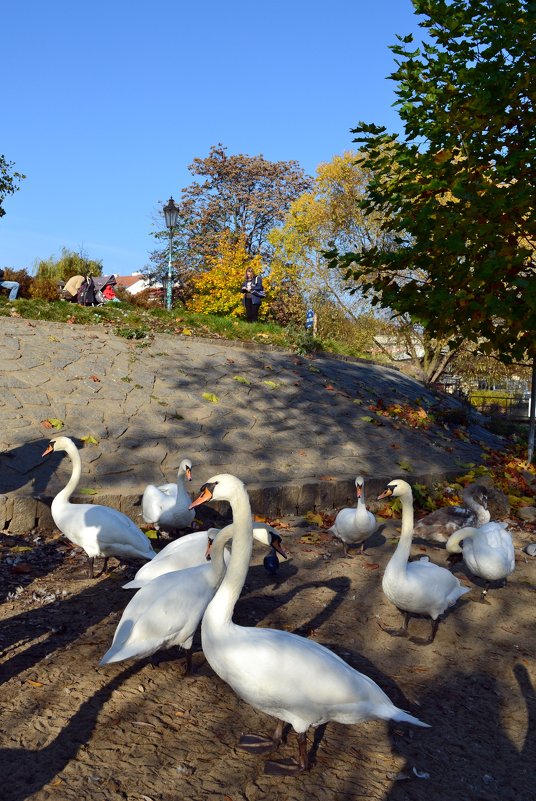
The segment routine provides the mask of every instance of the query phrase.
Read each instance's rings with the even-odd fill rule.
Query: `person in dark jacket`
[[[256,322],[258,317],[259,308],[262,300],[265,296],[265,292],[263,288],[261,277],[256,275],[252,267],[247,267],[245,275],[245,279],[240,290],[243,294],[243,302],[246,312],[246,318],[248,322]]]

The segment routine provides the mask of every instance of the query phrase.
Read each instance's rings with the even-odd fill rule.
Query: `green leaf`
[[[61,430],[64,426],[64,422],[61,420],[57,418],[49,418],[45,421],[50,424],[50,428],[51,426],[57,430]]]
[[[402,470],[409,472],[412,470],[412,466],[410,462],[404,460],[400,460],[399,459],[398,464]]]
[[[76,492],[77,494],[86,495],[94,495],[98,494],[98,490],[87,488],[78,488]]]
[[[144,532],[146,537],[150,539],[158,539],[158,533],[157,531],[153,529],[149,529]]]
[[[213,403],[217,403],[219,402],[219,398],[215,394],[207,392],[203,393],[202,394],[202,398],[208,401]]]
[[[94,436],[90,434],[79,438],[87,445],[97,445],[99,444],[99,440]]]
[[[374,423],[374,418],[370,416],[362,416],[360,419],[365,422],[370,423]]]
[[[270,380],[264,380],[262,383],[271,389],[275,389],[281,385],[277,382]]]
[[[234,375],[234,380],[238,382],[246,385],[250,385],[252,383],[249,379],[239,375]]]

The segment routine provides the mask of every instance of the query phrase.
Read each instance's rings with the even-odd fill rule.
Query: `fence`
[[[481,412],[486,415],[507,417],[508,419],[520,421],[527,421],[529,417],[530,407],[530,400],[524,396],[506,395],[480,395],[472,393],[469,398],[471,404]]]

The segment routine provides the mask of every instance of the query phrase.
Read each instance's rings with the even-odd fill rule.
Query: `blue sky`
[[[82,4],[58,0],[7,1],[2,12],[2,46],[3,78],[0,152],[27,176],[19,191],[4,202],[6,215],[0,219],[0,266],[31,269],[36,260],[59,254],[63,246],[103,261],[104,272],[127,275],[147,264],[162,203],[193,181],[187,167],[195,157],[205,157],[213,144],[224,143],[230,153],[260,154],[271,160],[297,160],[311,176],[319,164],[352,147],[351,129],[361,120],[382,124],[397,132],[401,126],[393,105],[395,82],[386,79],[395,66],[390,46],[398,34],[420,33],[411,0],[273,0],[268,3],[239,0],[195,2],[100,0]]]

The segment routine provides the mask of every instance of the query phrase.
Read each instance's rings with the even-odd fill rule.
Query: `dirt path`
[[[276,583],[262,567],[263,550],[257,547],[245,590],[237,606],[235,620],[243,624],[285,628],[330,646],[353,666],[372,677],[396,703],[432,725],[429,731],[375,722],[354,726],[330,724],[309,739],[314,769],[296,779],[264,775],[264,757],[247,754],[234,748],[242,732],[272,733],[273,721],[240,701],[206,664],[197,640],[194,677],[182,678],[183,659],[168,651],[157,669],[147,660],[98,668],[99,659],[109,646],[120,614],[132,594],[120,588],[133,569],[120,567],[103,579],[87,581],[83,558],[61,538],[5,537],[0,573],[5,601],[1,608],[2,736],[0,767],[3,801],[175,801],[182,798],[203,801],[349,801],[355,799],[461,801],[531,801],[535,798],[536,732],[534,605],[536,564],[520,550],[535,533],[515,533],[517,567],[506,588],[489,591],[487,603],[479,603],[480,587],[455,567],[471,590],[442,624],[434,644],[424,647],[385,634],[378,626],[379,617],[388,625],[398,625],[399,615],[381,593],[381,575],[394,546],[394,529],[388,527],[376,536],[364,557],[342,558],[342,549],[325,534],[307,526],[302,519],[287,518],[281,523],[290,560],[281,565]],[[428,553],[434,562],[445,564],[445,551],[415,543],[414,554]],[[296,739],[292,732],[280,749],[280,757],[296,756]],[[427,632],[428,621],[414,621],[415,630]],[[30,547],[34,550],[14,552],[13,547]]]

